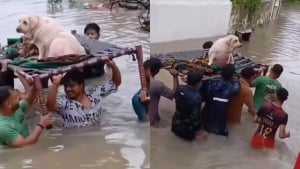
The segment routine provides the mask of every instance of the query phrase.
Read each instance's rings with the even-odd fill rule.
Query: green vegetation
[[[233,5],[241,6],[239,5],[245,6],[248,11],[250,15],[253,15],[259,8],[261,4],[261,0],[233,0],[232,3],[233,1]],[[300,0],[296,0],[299,1],[300,1]]]

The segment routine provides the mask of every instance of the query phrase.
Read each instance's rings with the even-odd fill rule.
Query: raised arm
[[[24,93],[21,93],[21,99],[26,100],[29,105],[31,105],[35,99],[36,97],[37,91],[34,85],[33,80],[33,79],[29,77],[25,77],[22,75],[16,72],[15,71],[15,75],[20,81],[24,87],[25,91]]]
[[[116,86],[117,88],[121,83],[121,74],[119,69],[117,65],[113,61],[106,58],[104,58],[105,61],[108,67],[110,67],[112,70],[112,79],[111,79],[114,83]]]
[[[48,110],[51,111],[57,111],[58,109],[57,96],[58,90],[61,80],[63,77],[63,76],[61,73],[60,75],[54,76],[52,78],[52,86],[50,88],[47,99],[46,105]]]
[[[175,93],[177,90],[179,84],[178,75],[178,71],[174,69],[172,69],[171,68],[170,73],[173,77],[173,95],[175,95]]]

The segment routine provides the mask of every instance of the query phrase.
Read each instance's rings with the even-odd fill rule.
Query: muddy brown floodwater
[[[151,168],[158,169],[241,169],[292,169],[297,155],[300,150],[300,137],[299,132],[300,116],[299,112],[300,108],[299,100],[300,100],[299,86],[300,82],[300,19],[300,4],[284,4],[279,17],[276,21],[265,26],[256,29],[249,43],[245,43],[241,52],[247,56],[255,56],[254,59],[263,63],[270,64],[281,63],[284,67],[284,72],[279,80],[285,88],[289,90],[290,94],[289,98],[284,107],[289,116],[288,127],[291,133],[291,137],[282,141],[277,138],[277,145],[275,150],[254,150],[250,148],[250,140],[257,126],[251,120],[250,116],[244,112],[241,125],[230,126],[230,136],[226,138],[210,135],[208,141],[201,143],[188,143],[183,141],[172,134],[170,130],[170,124],[174,109],[174,103],[163,99],[160,106],[163,119],[162,128],[154,128],[150,130],[151,138]],[[204,40],[195,39],[164,44],[151,44],[151,53],[169,52],[179,50],[200,49]],[[169,75],[165,72],[161,72],[159,78],[163,80],[171,87],[172,81],[165,81]]]
[[[137,64],[128,56],[125,56],[115,59],[122,73],[122,83],[118,92],[110,96],[105,99],[105,107],[106,111],[101,125],[89,128],[75,130],[62,130],[58,128],[45,132],[42,138],[37,145],[21,149],[8,149],[0,148],[0,169],[17,169],[21,168],[44,169],[94,169],[98,168],[113,169],[141,169],[150,167],[149,146],[149,125],[138,123],[131,105],[131,96],[133,96],[140,85]],[[3,45],[6,41],[7,37],[20,37],[15,31],[20,15],[31,13],[52,17],[59,21],[65,28],[68,31],[76,29],[78,33],[82,32],[85,25],[90,22],[95,22],[101,25],[101,37],[104,41],[122,46],[132,47],[135,45],[143,45],[144,56],[149,58],[149,34],[140,30],[137,18],[137,12],[120,10],[111,13],[107,10],[92,10],[83,8],[83,1],[74,1],[63,0],[61,4],[57,4],[49,7],[47,1],[43,0],[28,0],[24,1],[14,0],[0,0],[0,40]],[[38,120],[36,112],[29,112],[27,119],[31,127],[35,126]],[[90,86],[99,83],[99,78],[88,82]]]

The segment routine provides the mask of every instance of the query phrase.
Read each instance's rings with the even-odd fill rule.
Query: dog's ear
[[[233,40],[233,37],[228,37],[226,43],[229,47],[232,42]]]
[[[39,16],[34,15],[32,16],[27,17],[29,18],[29,23],[30,29],[33,29],[37,27],[39,22],[39,18],[40,20]]]

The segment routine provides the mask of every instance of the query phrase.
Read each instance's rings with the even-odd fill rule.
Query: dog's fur
[[[65,32],[61,26],[56,22],[53,19],[41,17],[36,15],[28,15],[21,18],[18,26],[16,29],[17,32],[22,33],[27,37],[31,39],[34,44],[38,47],[39,51],[39,59],[43,59],[51,57],[56,57],[73,54],[80,55],[85,55],[86,53],[84,49],[73,35],[69,32]]]
[[[240,42],[238,37],[234,35],[229,35],[219,39],[215,42],[213,44],[209,51],[208,56],[209,54],[209,65],[216,65],[222,67],[227,64],[234,64],[233,51],[237,48],[241,47],[242,45]]]

